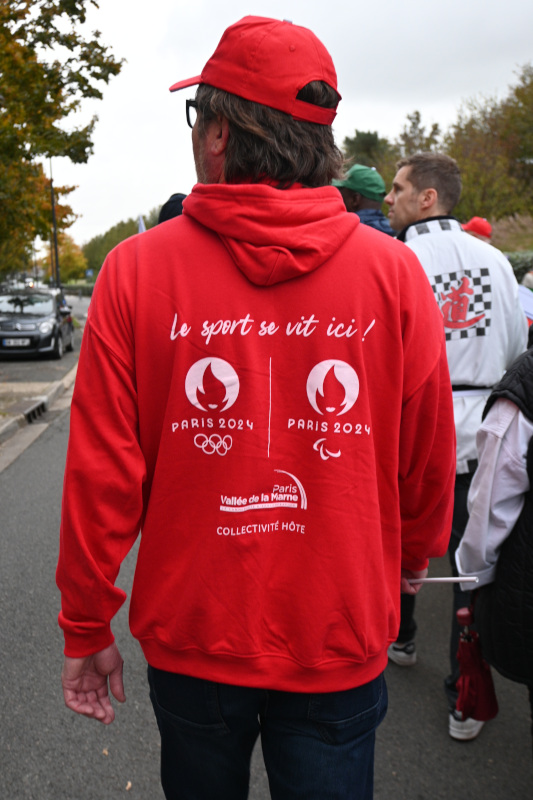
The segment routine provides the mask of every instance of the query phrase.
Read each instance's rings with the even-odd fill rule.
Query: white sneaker
[[[415,664],[417,659],[415,641],[411,639],[411,641],[404,643],[395,642],[390,644],[387,651],[389,660],[400,666],[411,666]]]
[[[449,713],[449,734],[453,739],[461,741],[467,741],[475,739],[479,734],[485,723],[481,721],[470,718],[462,719],[462,713],[456,710]]]

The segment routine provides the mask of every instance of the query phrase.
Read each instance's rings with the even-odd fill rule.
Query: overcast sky
[[[90,11],[87,30],[100,30],[102,42],[112,48],[115,57],[127,59],[120,74],[103,87],[104,100],[86,102],[81,113],[71,117],[71,125],[83,125],[94,113],[99,117],[94,136],[94,153],[87,165],[71,165],[67,159],[53,159],[53,184],[78,186],[68,199],[79,218],[68,232],[80,246],[122,220],[144,214],[161,205],[174,192],[188,193],[196,181],[188,127],[185,118],[185,98],[194,96],[194,88],[171,94],[167,88],[178,80],[198,75],[217,45],[224,29],[247,14],[287,19],[311,29],[329,49],[336,67],[342,101],[333,127],[339,145],[357,129],[375,131],[394,140],[404,126],[407,114],[419,109],[428,128],[435,121],[444,129],[454,121],[462,102],[476,97],[505,97],[523,64],[533,61],[533,3],[519,0],[452,0],[440,5],[421,0],[380,0],[371,3],[337,0],[258,0],[254,3],[235,0],[100,0],[100,8]]]

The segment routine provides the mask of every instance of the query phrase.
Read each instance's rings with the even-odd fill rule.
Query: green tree
[[[530,63],[523,67],[519,75],[518,84],[511,90],[510,94],[501,105],[501,134],[503,146],[510,161],[512,174],[522,182],[522,187],[527,193],[530,208],[532,203],[533,189],[533,67]]]
[[[395,170],[395,164],[400,156],[399,148],[384,137],[380,137],[377,132],[365,131],[360,131],[356,129],[354,137],[345,137],[342,147],[343,153],[348,167],[354,164],[361,164],[367,166],[374,167],[384,179],[386,186],[391,185]]]
[[[510,88],[508,95],[503,101],[491,98],[471,100],[460,109],[457,121],[452,125],[445,138],[446,152],[456,159],[461,169],[463,181],[463,191],[461,201],[455,212],[463,220],[475,215],[484,216],[494,221],[517,215],[533,215],[533,67],[529,64],[521,68],[516,86]]]
[[[87,268],[87,260],[81,249],[68,234],[63,233],[58,236],[58,251],[61,282],[66,283],[70,281],[84,279]],[[51,244],[48,248],[48,254],[45,258],[48,274],[52,274],[51,264],[52,266]]]
[[[85,126],[66,129],[62,124],[88,98],[103,98],[98,84],[107,82],[120,71],[121,65],[100,42],[100,34],[94,31],[87,41],[76,29],[86,21],[86,8],[90,5],[99,6],[94,0],[2,0],[0,7],[0,273],[28,263],[33,240],[37,235],[48,241],[52,222],[49,182],[43,171],[42,160],[56,156],[65,156],[75,163],[85,163],[92,152],[92,138],[96,117]],[[69,206],[59,206],[58,221],[63,228],[68,227],[75,218]],[[64,196],[70,191],[70,187],[54,187],[57,196]]]
[[[149,211],[144,217],[145,226],[147,230],[157,225],[160,211],[160,207],[156,207]]]
[[[360,131],[356,129],[354,137],[345,137],[342,148],[346,159],[351,164],[360,164],[371,167],[374,166],[378,169],[378,164],[382,164],[390,159],[390,157],[396,158],[398,154],[387,138],[381,138],[377,132],[364,131]]]
[[[400,134],[396,145],[402,157],[408,156],[418,152],[438,150],[441,142],[441,132],[438,123],[433,123],[428,133],[426,133],[426,128],[422,123],[420,111],[416,110],[407,116],[408,125],[406,124]]]
[[[525,211],[527,207],[527,201],[520,189],[520,182],[512,173],[512,162],[509,158],[507,147],[503,138],[501,107],[495,100],[485,100],[483,101],[471,101],[459,113],[458,118],[446,136],[445,148],[447,153],[457,161],[461,170],[463,188],[460,202],[453,212],[461,219],[465,220],[475,215],[489,218],[493,220]]]
[[[103,234],[94,237],[82,247],[83,253],[87,261],[87,268],[93,271],[94,275],[98,273],[108,253],[122,241],[138,233],[138,219],[131,218],[118,223]],[[147,230],[157,224],[159,212],[160,208],[155,208],[146,214],[142,216]]]

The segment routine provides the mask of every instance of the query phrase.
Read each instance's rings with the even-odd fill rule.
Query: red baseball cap
[[[475,216],[462,226],[463,230],[483,236],[487,238],[491,238],[492,232],[492,227],[487,219]]]
[[[281,21],[262,17],[248,16],[226,29],[214,53],[203,68],[201,75],[175,83],[170,88],[171,92],[199,84],[206,84],[254,102],[285,112],[295,119],[326,125],[331,125],[336,115],[336,109],[327,109],[297,99],[298,92],[311,81],[323,81],[337,91],[337,76],[330,54],[317,37],[308,29],[294,25],[289,21]]]

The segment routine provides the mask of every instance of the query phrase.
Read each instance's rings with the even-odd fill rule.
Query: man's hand
[[[112,695],[120,702],[126,702],[123,684],[123,660],[115,643],[109,647],[90,656],[83,658],[75,658],[65,657],[61,677],[65,703],[74,712],[96,719],[106,725],[111,723],[114,719],[115,715],[108,693],[108,681]]]
[[[401,570],[401,592],[412,595],[416,595],[421,589],[423,584],[410,584],[407,579],[422,578],[426,578],[428,571],[427,567],[426,569],[419,571],[412,571],[404,569]]]

